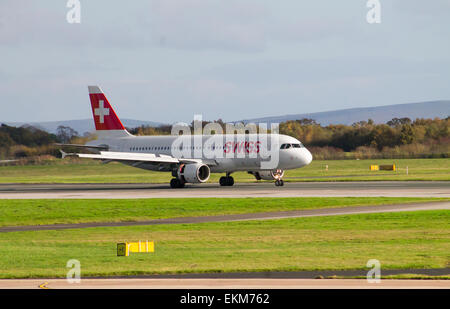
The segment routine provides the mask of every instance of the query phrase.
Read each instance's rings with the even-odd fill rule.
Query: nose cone
[[[304,157],[305,161],[305,165],[309,165],[312,162],[313,158],[312,153],[311,155],[310,151],[305,148]]]

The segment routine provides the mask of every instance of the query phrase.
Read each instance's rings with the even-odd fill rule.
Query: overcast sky
[[[450,0],[381,0],[381,24],[369,24],[366,19],[368,0],[306,0],[156,0],[134,1],[81,0],[81,23],[68,24],[66,0],[0,0],[0,121],[47,121],[90,118],[91,112],[86,85],[100,85],[120,117],[163,122],[191,121],[194,114],[203,114],[203,118],[211,120],[221,118],[226,121],[298,113],[305,113],[348,108],[450,99]]]

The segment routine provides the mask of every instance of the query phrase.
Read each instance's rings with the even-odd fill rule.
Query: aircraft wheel
[[[220,177],[219,182],[220,186],[226,186],[226,177],[222,177],[224,176]]]
[[[233,186],[234,184],[234,178],[230,176],[225,176],[227,177],[221,176],[219,180],[219,184],[222,186]]]
[[[284,186],[284,181],[282,180],[276,180],[275,183],[276,186]]]
[[[181,181],[177,178],[173,178],[172,180],[171,178],[170,184],[171,188],[183,188],[185,185],[185,183]]]

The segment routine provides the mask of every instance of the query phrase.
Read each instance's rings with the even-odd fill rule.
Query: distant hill
[[[27,123],[23,122],[2,122],[10,126],[14,126],[18,127],[24,125],[30,125],[48,132],[51,133],[56,133],[57,127],[61,125],[70,127],[75,130],[82,136],[85,132],[91,132],[95,130],[94,123],[92,119],[83,119],[81,120],[53,121],[49,122],[31,122]],[[120,119],[125,127],[132,128],[137,127],[143,125],[155,127],[162,125],[162,123],[149,121],[145,121],[129,119]]]
[[[294,114],[251,119],[241,120],[239,122],[250,123],[248,122],[259,123],[279,123],[291,120],[296,120],[304,118],[314,119],[318,123],[325,126],[331,124],[343,124],[350,125],[359,121],[371,119],[376,123],[385,123],[393,118],[400,118],[407,117],[413,120],[417,118],[436,118],[434,117],[445,118],[450,116],[450,101],[436,101],[401,104],[362,108],[355,108],[313,113],[301,114]]]
[[[284,115],[250,119],[235,121],[247,123],[249,122],[260,123],[279,123],[291,120],[296,120],[304,118],[314,119],[318,123],[325,126],[329,124],[343,124],[350,125],[356,122],[371,119],[376,123],[385,123],[393,118],[400,118],[407,117],[413,120],[417,118],[436,118],[434,117],[445,118],[450,116],[450,100],[445,101],[435,101],[392,105],[362,108],[355,108],[313,113]],[[74,129],[81,135],[85,133],[94,131],[94,124],[91,118],[81,120],[54,121],[50,122],[34,122],[28,123],[22,122],[3,122],[8,125],[13,126],[31,125],[51,133],[56,133],[58,125],[68,126]],[[122,119],[123,124],[129,128],[133,128],[143,125],[157,127],[164,124],[158,122],[127,119]]]

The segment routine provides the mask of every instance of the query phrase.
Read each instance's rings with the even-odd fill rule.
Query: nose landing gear
[[[275,181],[275,186],[284,186],[284,181],[281,179],[279,179]]]
[[[272,174],[275,181],[275,186],[284,186],[284,180],[283,182],[282,178],[284,174],[284,171],[282,170],[277,170]]]

